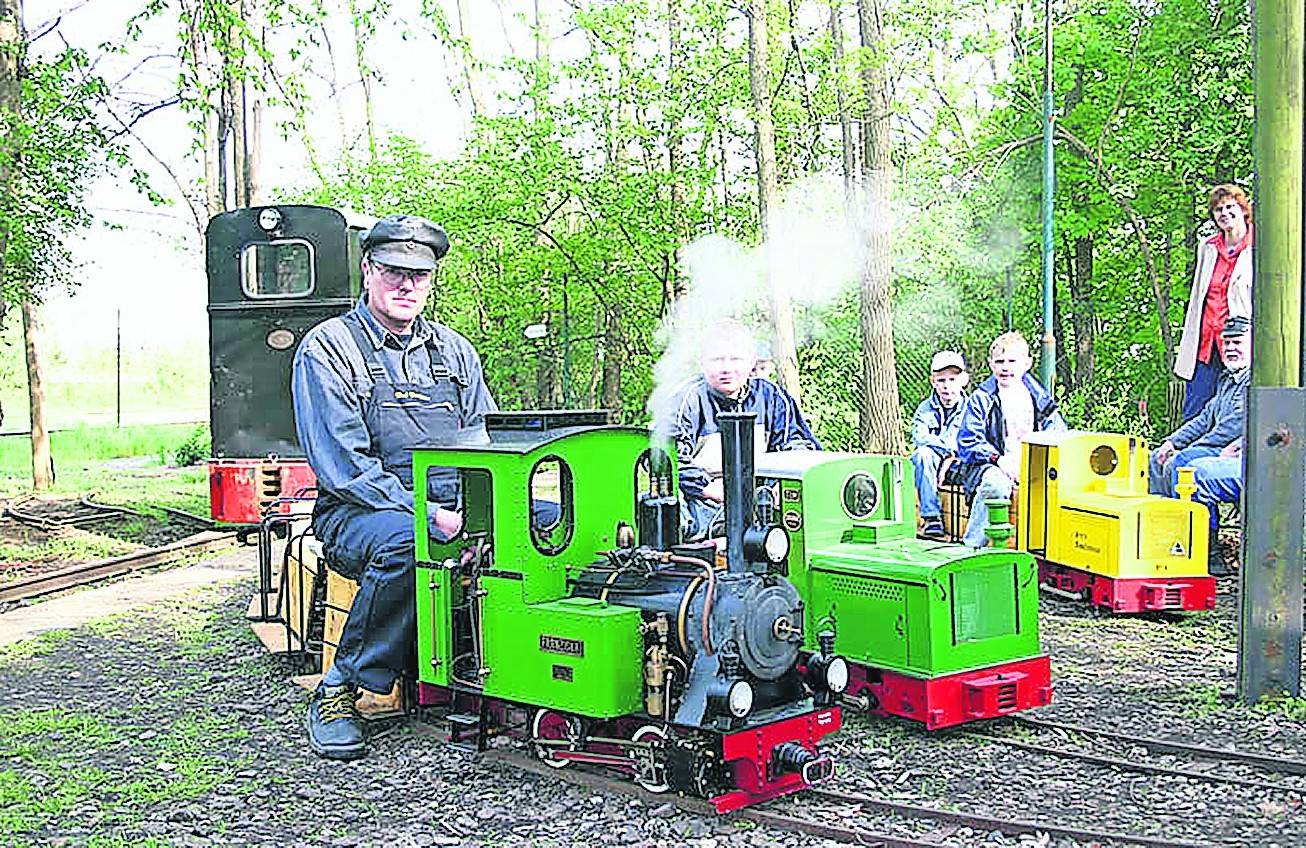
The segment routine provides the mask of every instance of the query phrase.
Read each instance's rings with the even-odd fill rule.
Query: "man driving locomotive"
[[[333,569],[358,580],[359,588],[343,629],[335,659],[311,698],[307,718],[310,745],[319,756],[349,760],[366,755],[366,736],[355,702],[360,688],[381,694],[390,692],[398,675],[410,665],[415,638],[414,543],[414,499],[410,447],[419,444],[484,441],[484,419],[496,406],[485,383],[480,359],[469,341],[449,327],[422,317],[439,261],[450,247],[446,233],[427,219],[397,214],[380,220],[362,237],[363,296],[349,313],[323,321],[305,335],[293,362],[292,393],[298,435],[317,478],[318,493],[313,516],[314,530]],[[443,541],[460,532],[456,472],[436,469],[427,482],[431,511],[430,534]]]

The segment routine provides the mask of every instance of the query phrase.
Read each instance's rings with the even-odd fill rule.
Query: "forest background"
[[[989,340],[1009,327],[1023,331],[1037,352],[1042,320],[1039,247],[1042,8],[997,0],[739,0],[143,0],[122,32],[103,32],[86,45],[61,34],[89,0],[41,21],[18,0],[0,1],[0,120],[0,242],[4,259],[0,395],[7,429],[20,429],[27,409],[22,320],[38,321],[41,302],[78,288],[85,234],[108,220],[125,246],[134,229],[95,204],[97,185],[131,184],[180,225],[193,284],[202,286],[202,229],[209,216],[229,207],[276,201],[316,202],[376,215],[402,211],[430,216],[449,230],[456,247],[441,267],[434,311],[476,344],[501,407],[609,407],[630,421],[647,421],[649,395],[692,370],[692,342],[722,314],[739,313],[773,343],[780,369],[827,447],[902,450],[905,416],[928,391],[928,357],[942,346],[962,349],[980,379]],[[1217,182],[1251,183],[1252,82],[1249,7],[1231,0],[1053,2],[1056,102],[1056,391],[1072,424],[1160,437],[1172,426],[1178,392],[1169,373],[1199,240],[1210,235],[1204,192]],[[134,349],[160,403],[202,393],[208,366],[196,341]],[[98,356],[99,375],[74,392],[49,379],[53,406],[103,395],[109,368]],[[441,75],[408,81],[397,64],[402,52],[438,57]],[[152,138],[151,121],[179,113],[185,138]],[[436,124],[459,141],[434,145],[413,120]],[[276,145],[297,167],[268,166]],[[145,68],[168,88],[134,84]],[[530,340],[526,327],[544,324],[548,334]],[[455,103],[457,122],[433,104]]]

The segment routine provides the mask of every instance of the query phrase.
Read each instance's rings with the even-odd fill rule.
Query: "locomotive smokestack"
[[[727,572],[734,574],[746,573],[751,570],[744,556],[744,534],[753,516],[755,413],[720,413],[717,418],[721,436],[725,506],[725,525],[727,544]]]

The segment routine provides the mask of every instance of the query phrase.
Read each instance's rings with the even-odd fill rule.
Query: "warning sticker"
[[[1186,551],[1183,545],[1180,541],[1176,541],[1170,549],[1170,554],[1176,556],[1186,556]]]

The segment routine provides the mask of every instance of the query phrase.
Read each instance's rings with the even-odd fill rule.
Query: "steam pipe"
[[[744,556],[744,533],[751,520],[753,512],[755,413],[719,413],[717,420],[721,435],[727,547],[727,571],[732,574],[746,573],[751,570]]]

